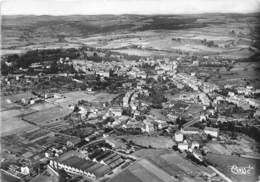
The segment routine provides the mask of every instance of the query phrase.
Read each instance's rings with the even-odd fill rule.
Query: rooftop
[[[210,131],[214,131],[218,132],[220,130],[217,128],[209,127],[205,127],[204,130]]]
[[[108,166],[103,165],[98,163],[93,162],[84,158],[83,157],[80,153],[73,151],[71,151],[64,154],[58,158],[58,162],[62,163],[69,166],[85,171],[88,171],[94,174],[98,177],[104,176],[104,175],[110,171],[111,171],[111,168]]]
[[[78,169],[84,170],[84,171],[88,169],[90,167],[94,165],[95,165],[95,163],[89,160],[87,160],[83,158],[81,158],[77,156],[72,156],[67,159],[63,161],[62,162],[62,163],[67,165],[70,166],[74,167]]]
[[[195,127],[186,127],[188,128],[184,128],[181,130],[186,131],[200,131],[200,129]]]

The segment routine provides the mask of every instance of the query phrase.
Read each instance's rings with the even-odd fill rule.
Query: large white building
[[[175,137],[175,141],[178,142],[182,142],[184,138],[182,133],[178,131],[176,131],[174,137]]]
[[[178,144],[178,148],[181,152],[182,151],[188,150],[189,146],[187,142],[182,142],[184,143],[180,143]]]
[[[204,130],[205,133],[213,137],[218,137],[219,133],[219,129],[217,128],[209,127],[205,127]]]
[[[64,154],[58,158],[50,161],[49,165],[52,169],[57,170],[62,169],[66,171],[68,173],[74,175],[83,176],[88,178],[92,180],[94,180],[98,178],[103,176],[111,171],[111,169],[109,166],[105,165],[85,159],[81,154],[74,151],[71,151]]]

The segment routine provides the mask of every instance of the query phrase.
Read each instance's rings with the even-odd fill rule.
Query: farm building
[[[54,169],[58,170],[61,169],[65,170],[68,173],[73,175],[77,175],[84,176],[88,178],[93,180],[103,176],[111,171],[111,169],[109,166],[100,164],[101,163],[94,162],[90,160],[88,160],[82,157],[79,153],[72,151],[69,152],[64,154],[57,159],[55,160],[51,160],[49,165]]]
[[[183,140],[183,134],[181,132],[177,131],[176,133],[175,131],[175,141],[178,142],[182,142]]]
[[[204,130],[205,133],[212,136],[213,137],[218,137],[219,133],[219,129],[210,127],[205,127]]]

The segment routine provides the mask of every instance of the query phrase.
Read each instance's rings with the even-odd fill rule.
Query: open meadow
[[[208,154],[207,157],[208,160],[215,165],[216,165],[216,168],[222,172],[234,181],[241,182],[245,182],[257,181],[258,176],[260,171],[260,160],[254,159],[248,159],[240,157],[227,155]],[[239,171],[235,169],[241,169],[240,172],[243,169],[249,172],[243,173],[238,173]]]
[[[21,119],[20,115],[23,114],[22,111],[18,110],[7,110],[5,111],[1,111],[1,134],[0,132],[1,136],[3,136],[9,134],[17,133],[22,131],[31,129],[36,127],[26,122]]]
[[[121,136],[117,138],[124,138],[129,141],[133,141],[135,144],[146,147],[150,147],[148,146],[155,148],[163,148],[167,149],[168,148],[172,148],[172,147],[175,143],[172,138],[168,137],[160,136],[127,136]]]

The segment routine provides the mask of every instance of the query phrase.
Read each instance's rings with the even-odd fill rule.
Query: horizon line
[[[114,16],[131,15],[148,16],[166,15],[195,15],[212,14],[236,14],[240,15],[255,14],[260,14],[260,11],[257,11],[253,12],[213,12],[195,13],[150,13],[152,14],[144,13],[130,13],[114,14],[110,13],[98,14],[58,14],[60,15],[54,14],[0,14],[2,16],[109,16],[107,15]]]

